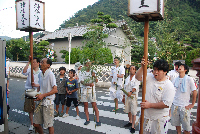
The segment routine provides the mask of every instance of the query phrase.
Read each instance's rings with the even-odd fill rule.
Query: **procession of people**
[[[59,116],[67,120],[69,109],[72,102],[77,112],[76,120],[80,119],[78,106],[81,102],[84,106],[84,110],[86,117],[84,125],[88,125],[90,123],[88,107],[88,102],[91,103],[96,116],[96,126],[99,127],[101,126],[97,104],[95,85],[98,81],[98,76],[97,72],[89,59],[84,62],[84,66],[79,62],[75,64],[75,70],[69,70],[68,77],[67,76],[65,67],[59,67],[59,74],[56,78],[50,68],[52,64],[51,59],[45,58],[40,61],[38,58],[33,58],[33,66],[34,82],[31,83],[31,78],[29,65],[31,58],[30,58],[22,73],[28,76],[25,86],[25,90],[33,88],[39,92],[35,99],[26,96],[24,106],[24,111],[29,112],[30,124],[29,130],[32,131],[34,127],[37,132],[41,134],[43,133],[43,128],[48,129],[50,134],[54,134],[54,118]],[[172,125],[176,127],[177,133],[181,134],[181,124],[185,134],[190,133],[190,117],[191,109],[193,108],[196,101],[197,93],[194,81],[188,74],[189,70],[188,66],[179,61],[175,63],[175,69],[169,72],[169,65],[167,61],[160,59],[153,63],[153,72],[147,73],[146,82],[146,89],[145,102],[140,102],[140,107],[144,109],[144,116],[143,133],[148,134],[154,133],[163,134],[168,132],[168,122],[170,121]],[[130,133],[135,133],[137,108],[138,106],[138,101],[139,86],[143,78],[143,71],[144,65],[149,63],[142,58],[141,67],[137,70],[137,66],[131,65],[127,68],[129,73],[128,78],[124,78],[125,74],[125,68],[120,63],[121,59],[118,57],[114,57],[114,65],[110,71],[110,76],[112,79],[110,89],[110,97],[115,101],[115,108],[111,111],[116,112],[119,110],[118,103],[122,101],[125,106],[124,112],[128,114],[129,122],[124,125],[125,128],[130,127]],[[62,108],[61,112],[58,111],[60,102],[62,104]],[[191,92],[192,94],[192,102],[189,104]],[[54,111],[54,103],[57,105]],[[64,105],[66,105],[66,111],[64,111]]]

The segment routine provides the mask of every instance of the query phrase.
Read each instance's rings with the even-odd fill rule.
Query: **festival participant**
[[[88,102],[91,102],[94,112],[95,110],[96,120],[96,126],[101,126],[101,123],[99,119],[99,113],[96,102],[96,97],[95,86],[95,82],[98,82],[98,80],[97,78],[94,70],[91,70],[91,67],[92,65],[89,59],[85,62],[84,70],[83,68],[81,71],[81,75],[80,73],[81,77],[80,75],[81,80],[80,80],[82,85],[81,94],[81,102],[85,103],[84,104],[84,111],[86,115],[86,123],[85,121],[84,125],[88,125],[90,122],[88,108]]]
[[[40,91],[40,94],[36,95],[37,98],[36,101],[40,101],[40,102],[37,106],[34,115],[34,126],[36,130],[39,134],[43,134],[43,130],[41,124],[44,124],[44,128],[48,128],[49,132],[49,134],[54,134],[53,119],[54,121],[54,104],[53,100],[55,99],[55,93],[57,93],[58,92],[56,82],[55,76],[54,75],[50,68],[50,67],[52,64],[52,63],[51,59],[47,58],[43,58],[40,64],[42,72],[38,74],[39,80],[39,85],[32,83],[32,86],[39,86],[38,91]]]
[[[123,81],[122,83],[123,79],[123,78],[125,74],[125,70],[123,66],[120,66],[120,59],[119,57],[115,57],[114,60],[114,62],[115,66],[111,68],[111,72],[110,76],[112,77],[111,87],[109,88],[110,92],[110,96],[113,100],[114,98],[115,105],[115,109],[111,110],[114,112],[119,110],[118,105],[118,101],[122,101],[123,97],[123,94],[121,90],[122,89]]]
[[[78,101],[80,105],[81,95],[81,90],[82,84],[80,82],[80,77],[79,79],[80,75],[80,74],[82,66],[80,62],[76,62],[75,65],[75,73],[76,71],[74,79],[75,78],[77,80],[79,88],[77,92],[78,96]]]
[[[187,75],[189,71],[189,69],[187,65],[185,64],[181,64],[179,67],[178,71],[179,73],[179,77],[176,78],[173,82],[174,85],[176,89],[176,91],[175,95],[171,109],[171,116],[172,114],[171,122],[172,126],[176,126],[176,129],[178,134],[181,134],[181,123],[184,131],[184,134],[189,134],[191,129],[190,128],[190,118],[191,108],[193,108],[196,101],[197,92],[196,89],[193,78],[192,78]],[[192,104],[188,103],[190,102],[190,95],[192,91]]]
[[[170,73],[168,73],[169,79],[172,83],[173,81],[173,80],[179,76],[178,70],[180,65],[181,65],[181,62],[179,61],[174,64],[175,65],[175,69],[168,72]]]
[[[135,127],[134,127],[136,119],[137,109],[137,101],[139,89],[139,85],[140,83],[136,78],[135,80],[136,67],[132,65],[129,67],[130,75],[126,78],[124,87],[127,92],[128,92],[128,97],[126,94],[126,99],[124,94],[123,98],[123,102],[125,99],[125,112],[128,113],[129,121],[130,122],[123,127],[129,127],[131,126],[130,132],[133,133],[135,133]],[[129,97],[132,96],[133,98],[133,99]]]
[[[33,129],[33,117],[35,105],[34,100],[32,99],[25,98],[24,107],[24,111],[29,113],[29,117],[31,124],[29,128],[30,131],[34,130]],[[27,79],[25,84],[25,88],[26,90],[28,89],[32,89],[31,80],[31,68],[28,68],[31,60],[31,57],[29,57],[29,61],[28,62],[24,68],[22,72],[23,75],[27,76]],[[36,83],[37,85],[39,80],[38,75],[41,71],[39,68],[40,60],[38,58],[34,57],[33,60],[33,71],[35,85]],[[37,87],[34,87],[35,90],[37,90]]]
[[[9,91],[9,87],[10,73],[10,63],[9,58],[6,58],[6,71],[7,85],[7,90],[9,93],[10,89]]]
[[[77,90],[79,89],[78,84],[76,79],[74,79],[75,74],[75,70],[71,69],[70,71],[69,69],[69,79],[66,80],[65,85],[67,93],[67,100],[66,107],[67,105],[66,112],[63,116],[64,117],[65,117],[69,116],[68,112],[71,105],[72,100],[76,110],[77,113],[76,120],[79,120],[80,119],[79,114],[78,104],[77,95]]]
[[[175,62],[174,66],[175,64],[175,66],[174,70],[169,71],[167,75],[170,81],[173,82],[175,78],[177,78],[179,75],[178,71],[179,67],[181,64],[181,62],[179,61],[177,62]],[[170,119],[171,117],[171,109],[170,107],[169,113]]]
[[[55,117],[60,116],[61,118],[64,114],[63,110],[64,112],[65,100],[66,92],[65,83],[67,79],[65,72],[66,72],[66,68],[64,67],[60,67],[59,70],[60,73],[59,74],[56,78],[56,81],[58,93],[54,94],[56,95],[55,99],[54,103],[55,101],[56,107],[56,112]],[[60,114],[59,113],[58,109],[59,107],[60,101],[62,105],[62,110]]]
[[[146,79],[146,89],[145,102],[141,102],[141,108],[145,109],[144,112],[144,117],[143,132],[144,134],[148,134],[152,133],[152,134],[156,133],[161,134],[167,133],[168,129],[169,112],[169,108],[171,107],[173,99],[175,94],[175,90],[174,86],[171,81],[167,79],[166,75],[168,71],[169,66],[167,62],[167,61],[160,59],[155,62],[153,66],[153,75],[152,73],[148,73]],[[142,81],[142,77],[144,65],[148,63],[144,60],[146,59],[142,59],[141,65],[142,65],[135,75],[135,78],[140,81]]]

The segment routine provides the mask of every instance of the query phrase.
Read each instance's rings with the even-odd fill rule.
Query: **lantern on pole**
[[[29,32],[29,31],[36,32],[41,31],[45,31],[45,3],[38,0],[16,0],[16,28],[17,30]]]
[[[163,20],[164,16],[164,0],[129,0],[128,3],[128,16],[138,22],[144,22],[145,20],[145,16],[148,16],[150,22],[151,21]]]
[[[145,22],[144,27],[144,58],[147,63],[148,57],[148,39],[149,25],[149,21],[152,21],[163,20],[164,16],[164,1],[162,0],[128,0],[128,16],[134,20],[138,22]],[[147,67],[147,64],[145,64],[143,70],[143,78],[142,97],[142,102],[145,102],[146,86]],[[143,134],[144,114],[144,110],[145,109],[141,108],[140,128],[140,134]]]
[[[15,1],[16,11],[16,29],[22,31],[29,32],[30,46],[31,65],[31,82],[34,82],[33,73],[33,65],[32,67],[33,61],[33,32],[44,31],[45,29],[45,3],[41,1],[37,0],[17,0]]]

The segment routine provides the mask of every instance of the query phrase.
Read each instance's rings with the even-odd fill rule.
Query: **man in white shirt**
[[[9,90],[9,86],[10,74],[10,63],[9,58],[6,58],[6,71],[7,85],[7,91],[11,91]]]
[[[81,92],[81,102],[85,103],[84,104],[84,110],[86,117],[86,123],[85,121],[84,125],[88,125],[90,122],[88,108],[88,102],[91,102],[94,112],[95,110],[96,120],[96,126],[101,126],[101,123],[99,119],[99,111],[97,107],[96,100],[96,98],[95,83],[99,81],[98,80],[95,73],[96,73],[95,70],[91,70],[92,65],[89,59],[88,59],[85,64],[81,71],[80,75],[80,81],[82,85]]]
[[[41,94],[37,95],[36,97],[37,97],[36,101],[40,101],[40,102],[36,108],[34,115],[34,126],[39,134],[43,134],[43,130],[41,125],[39,124],[44,124],[44,128],[48,128],[49,130],[49,134],[54,134],[53,119],[54,121],[54,104],[53,100],[55,99],[55,93],[57,93],[58,92],[56,82],[55,76],[51,70],[50,67],[52,64],[52,63],[51,59],[47,58],[43,58],[40,64],[42,72],[40,73],[39,74],[39,85],[37,85],[34,83],[31,85],[39,86],[38,91],[40,91]]]
[[[139,85],[140,83],[136,78],[135,80],[136,67],[132,65],[129,67],[130,75],[126,78],[124,87],[127,92],[128,92],[128,96],[126,95],[123,96],[123,102],[125,99],[125,112],[128,113],[129,121],[130,122],[123,127],[129,127],[131,126],[130,132],[133,133],[135,133],[135,127],[134,127],[136,119],[137,109],[137,101],[139,89]],[[133,98],[132,100],[130,97],[131,95]]]
[[[180,65],[181,65],[181,62],[179,61],[174,64],[175,66],[174,70],[169,71],[168,75],[169,77],[169,79],[172,83],[173,81],[173,80],[179,76],[178,70]]]
[[[177,133],[180,134],[181,134],[181,123],[184,131],[184,134],[189,134],[191,130],[190,127],[190,118],[191,108],[193,108],[196,101],[196,99],[197,93],[195,84],[193,78],[192,78],[188,76],[187,75],[189,71],[189,69],[187,65],[185,64],[181,64],[179,67],[178,71],[179,73],[179,77],[176,78],[173,82],[174,85],[176,89],[175,98],[174,96],[173,104],[171,110],[171,116],[172,114],[171,120],[171,124],[174,126],[176,126]],[[190,94],[192,91],[192,104],[188,103],[190,102]]]
[[[169,111],[169,107],[170,109],[175,93],[175,89],[171,81],[167,79],[166,75],[168,71],[169,66],[167,62],[164,60],[159,59],[155,62],[153,66],[153,75],[152,73],[148,73],[146,79],[146,89],[145,102],[141,102],[141,108],[145,109],[144,112],[144,124],[140,124],[143,125],[143,133],[146,134],[152,134],[156,133],[161,134],[167,133],[168,129]],[[137,80],[142,81],[143,68],[146,63],[147,65],[147,63],[144,58],[141,63],[141,68],[137,71],[136,76],[135,76]]]
[[[34,130],[33,129],[33,116],[35,105],[34,100],[32,99],[25,98],[24,107],[24,111],[29,113],[29,117],[31,124],[29,128],[30,131]],[[29,63],[27,63],[22,72],[23,75],[27,76],[27,79],[25,84],[25,88],[26,90],[28,89],[32,89],[31,80],[31,68],[28,68],[30,63],[30,58],[28,62]],[[38,74],[42,71],[39,68],[40,60],[38,58],[34,57],[33,60],[33,71],[34,79],[34,83],[38,84],[39,79],[38,76]],[[33,87],[36,89],[37,91],[37,87]]]
[[[111,87],[109,88],[110,92],[110,96],[113,100],[114,98],[115,105],[115,109],[111,110],[114,112],[119,110],[118,105],[118,101],[120,101],[121,102],[123,98],[123,94],[121,90],[123,85],[123,78],[125,74],[125,70],[123,66],[120,66],[120,59],[119,57],[115,57],[114,60],[114,62],[115,66],[111,68],[111,72],[110,76],[112,77]]]

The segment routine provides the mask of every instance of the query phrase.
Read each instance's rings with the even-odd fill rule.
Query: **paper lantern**
[[[149,21],[152,21],[163,20],[164,16],[164,0],[128,0],[128,16],[136,21],[141,22],[145,21],[145,16],[149,16]]]
[[[19,30],[29,32],[30,30],[34,32],[40,31],[44,31],[45,29],[45,3],[38,0],[16,0],[15,4],[16,8],[16,29]]]

